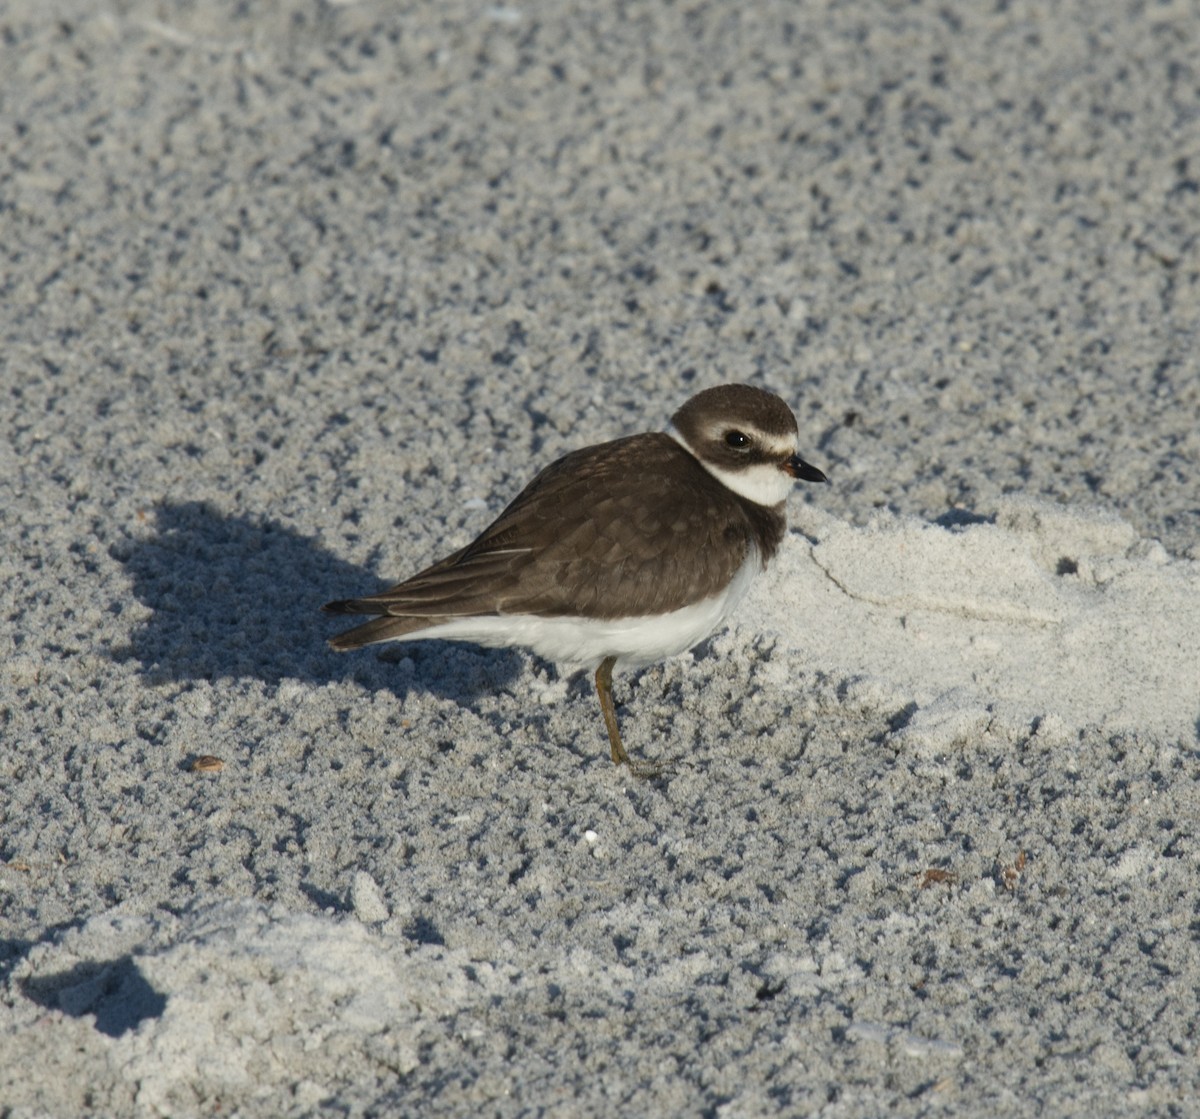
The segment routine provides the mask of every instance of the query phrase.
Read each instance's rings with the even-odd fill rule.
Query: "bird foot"
[[[642,761],[635,761],[625,756],[623,763],[631,775],[638,780],[648,781],[670,776],[678,771],[681,758],[675,757],[656,762]]]

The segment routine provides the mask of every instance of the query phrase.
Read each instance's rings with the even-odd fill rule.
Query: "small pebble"
[[[223,760],[218,757],[211,755],[203,755],[196,758],[191,765],[191,771],[199,773],[214,773],[219,772],[224,769],[225,764]]]

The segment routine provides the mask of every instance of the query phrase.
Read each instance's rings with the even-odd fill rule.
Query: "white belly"
[[[752,548],[745,562],[725,589],[712,597],[664,615],[599,620],[574,617],[540,617],[531,615],[461,618],[405,635],[401,640],[431,639],[458,639],[490,647],[517,646],[528,648],[549,660],[566,665],[594,668],[610,655],[616,657],[618,666],[645,666],[693,647],[721,625],[747,592],[762,565],[757,550]]]

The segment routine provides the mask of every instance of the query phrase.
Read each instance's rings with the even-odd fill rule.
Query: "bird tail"
[[[439,619],[430,617],[396,616],[383,615],[375,618],[329,639],[328,644],[336,651],[347,651],[380,642],[396,639],[438,623]],[[379,603],[368,600],[352,599],[332,602],[322,607],[323,612],[339,615],[379,614]]]

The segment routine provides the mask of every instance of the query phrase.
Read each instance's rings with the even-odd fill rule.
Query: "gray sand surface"
[[[16,2],[0,17],[0,1116],[604,1115],[1196,1115],[1200,1072],[1200,15],[1191,0],[976,3],[160,3]],[[833,485],[797,487],[787,547],[731,627],[688,654],[617,680],[623,730],[636,757],[681,759],[669,778],[642,784],[612,766],[590,684],[518,652],[429,643],[333,655],[321,602],[381,588],[472,538],[541,465],[582,444],[658,427],[696,389],[738,379],[774,388],[797,410],[803,451]]]

